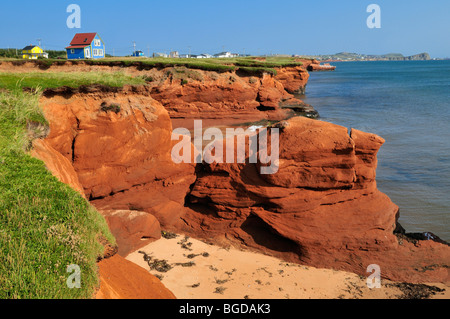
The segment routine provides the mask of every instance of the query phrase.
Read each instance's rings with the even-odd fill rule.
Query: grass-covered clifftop
[[[76,88],[82,85],[86,85],[99,84],[112,87],[121,87],[125,84],[136,85],[141,85],[146,83],[142,77],[133,77],[126,75],[122,72],[106,73],[108,72],[53,72],[49,73],[37,72],[18,73],[0,72],[0,88],[1,88],[13,91],[18,87],[25,88],[34,88],[38,87],[42,89],[51,88],[55,88],[65,86]]]
[[[16,88],[0,91],[0,299],[16,299],[91,298],[98,286],[96,259],[103,254],[104,247],[99,241],[105,239],[111,243],[115,242],[103,217],[82,197],[68,186],[58,181],[45,167],[44,163],[28,155],[28,149],[33,135],[27,129],[27,124],[33,123],[44,127],[47,123],[38,105],[39,91],[25,93],[18,85]],[[81,288],[69,288],[66,281],[72,273],[67,272],[67,267],[74,264],[81,268]]]
[[[249,73],[256,74],[267,73],[277,75],[277,68],[288,67],[302,66],[303,62],[297,62],[295,58],[289,57],[271,57],[263,58],[249,57],[227,58],[212,58],[206,59],[184,58],[140,58],[114,57],[95,60],[69,60],[72,64],[83,63],[90,65],[114,66],[127,67],[134,66],[141,70],[146,70],[154,68],[181,67],[186,67],[192,69],[197,69],[206,71],[223,72],[243,71]],[[42,69],[49,68],[54,65],[64,65],[68,61],[60,59],[43,59],[30,62],[36,63]],[[20,59],[0,59],[0,64],[2,61],[11,62],[16,65],[24,64],[31,61]]]

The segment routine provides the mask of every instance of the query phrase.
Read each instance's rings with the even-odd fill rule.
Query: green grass
[[[90,60],[84,61],[88,64],[95,65],[108,65],[112,63],[116,63],[124,67],[135,66],[141,69],[145,70],[153,68],[180,67],[186,67],[192,69],[198,69],[207,71],[224,72],[230,72],[236,70],[235,66],[215,62],[210,59],[206,59],[202,60],[198,59],[162,58],[142,58],[138,59],[128,58],[106,58],[108,59],[94,60]]]
[[[253,57],[247,57],[243,58],[222,58],[200,59],[161,58],[110,58],[87,62],[90,64],[107,64],[112,62],[121,63],[125,66],[129,66],[133,65],[144,69],[147,68],[160,67],[160,68],[176,66],[184,66],[188,68],[210,71],[224,72],[233,71],[240,69],[250,73],[260,73],[264,72],[276,74],[276,68],[295,66],[301,66],[302,62],[295,62],[294,58],[267,57],[265,61],[258,60]]]
[[[103,247],[99,242],[99,238],[104,237],[111,243],[115,243],[104,219],[86,200],[68,186],[60,182],[48,172],[43,162],[33,158],[26,153],[31,138],[26,128],[29,121],[43,125],[47,123],[38,105],[39,92],[26,93],[19,87],[8,92],[0,92],[0,299],[52,299],[91,298],[98,286],[98,281],[96,261],[103,252]],[[81,268],[81,289],[68,289],[66,282],[71,273],[67,273],[67,265],[76,264]]]
[[[148,70],[152,68],[183,67],[208,71],[223,72],[232,72],[240,69],[240,70],[250,74],[270,73],[276,75],[276,68],[297,66],[301,66],[302,62],[295,62],[295,58],[289,57],[268,57],[263,61],[254,57],[222,58],[199,59],[177,58],[146,58],[114,57],[95,60],[80,60],[90,65],[110,65],[112,64],[124,67],[134,66],[142,70]],[[49,68],[51,65],[65,63],[65,60],[51,59],[35,61],[39,64],[41,69]],[[19,64],[27,62],[25,60],[21,60],[3,59],[3,61],[8,61]],[[78,63],[81,61],[72,61],[72,63]]]
[[[15,49],[0,49],[0,57],[11,58],[21,58],[22,54],[22,48],[17,48],[17,50]],[[49,58],[65,58],[67,55],[65,50],[45,50],[45,52],[49,54]],[[17,53],[17,55],[16,56],[16,51]]]
[[[126,84],[135,85],[142,85],[146,83],[142,77],[133,77],[126,75],[122,72],[109,73],[105,72],[51,72],[8,73],[4,72],[0,72],[0,88],[11,90],[13,90],[18,86],[22,88],[26,87],[31,88],[39,87],[43,89],[50,88],[55,88],[63,86],[67,86],[76,88],[82,85],[100,84],[112,87],[121,87]]]

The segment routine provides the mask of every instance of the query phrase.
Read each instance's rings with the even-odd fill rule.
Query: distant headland
[[[320,55],[302,56],[308,58],[315,59],[319,61],[402,61],[425,60],[432,60],[428,53],[422,53],[414,55],[409,56],[405,56],[399,53],[392,53],[381,55],[371,55],[343,52],[330,55]]]

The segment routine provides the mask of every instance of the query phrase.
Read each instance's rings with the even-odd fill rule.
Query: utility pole
[[[136,51],[136,43],[137,42],[133,41],[133,48],[134,46],[133,53],[137,52]]]
[[[189,52],[189,53],[188,57],[191,58],[191,46],[188,46]]]
[[[39,42],[39,47],[41,47],[41,40],[43,40],[39,38],[38,40],[37,38],[38,44]]]

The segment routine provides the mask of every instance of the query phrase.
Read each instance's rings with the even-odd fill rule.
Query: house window
[[[75,53],[75,49],[71,49],[71,54],[74,54]]]
[[[93,55],[96,56],[103,56],[103,49],[93,49]]]
[[[101,46],[101,41],[99,39],[95,39],[94,41],[94,45],[97,46]]]

